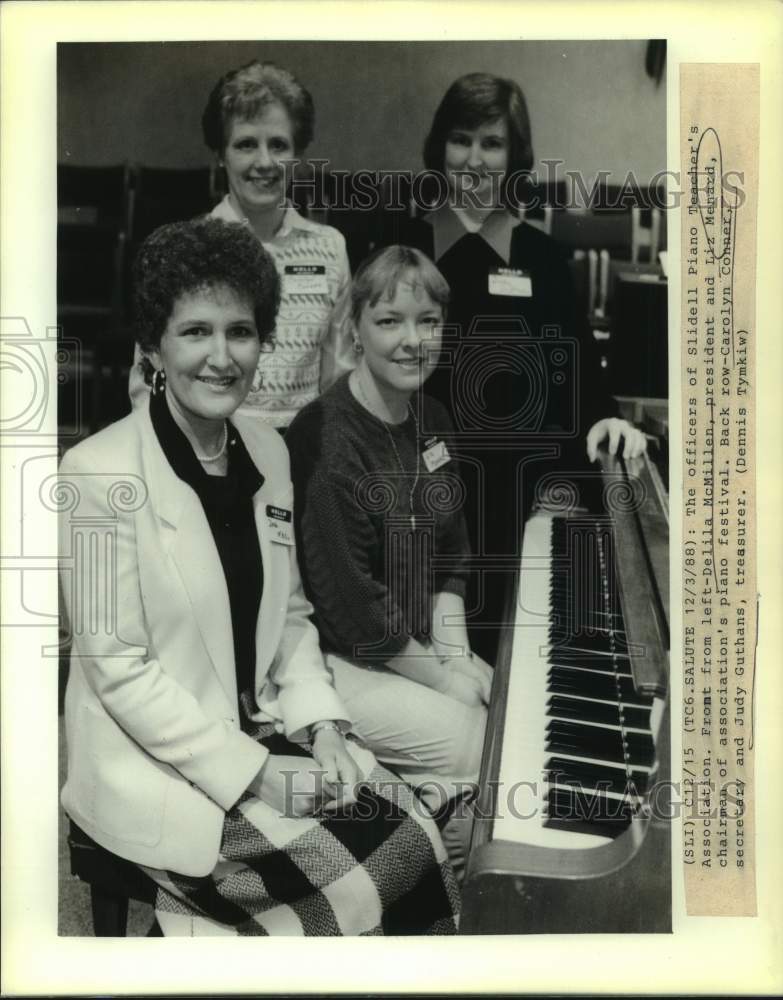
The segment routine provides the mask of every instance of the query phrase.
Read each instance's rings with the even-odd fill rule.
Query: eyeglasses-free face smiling
[[[295,153],[292,122],[285,108],[280,103],[270,103],[253,121],[232,120],[223,157],[230,194],[237,205],[248,218],[255,213],[270,211],[284,207],[289,162],[295,157]]]
[[[446,172],[450,186],[455,194],[466,192],[465,198],[469,198],[469,192],[475,192],[477,200],[485,201],[500,190],[500,182],[507,172],[509,163],[509,135],[507,122],[503,118],[481,125],[476,129],[452,128],[446,138],[444,159]]]
[[[381,299],[373,305],[368,302],[363,309],[355,331],[363,350],[359,366],[370,376],[379,395],[389,401],[396,400],[405,404],[412,393],[420,387],[433,371],[440,351],[443,317],[441,306],[432,300],[424,287],[417,281],[403,278],[399,282],[391,298]]]
[[[231,416],[244,400],[251,387],[260,355],[261,347],[252,306],[226,286],[218,286],[184,294],[176,301],[158,349],[150,354],[152,364],[166,373],[166,397],[177,422],[183,427],[183,420],[195,430],[203,431],[210,425]]]

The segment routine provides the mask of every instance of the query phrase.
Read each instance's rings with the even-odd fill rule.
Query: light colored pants
[[[379,760],[401,776],[409,785],[420,790],[420,797],[435,812],[450,799],[463,794],[478,781],[486,724],[486,708],[471,707],[383,667],[369,669],[330,654],[325,657],[337,691],[347,710],[354,731]],[[472,825],[470,810],[460,809],[441,832],[455,871],[459,876],[466,860]]]

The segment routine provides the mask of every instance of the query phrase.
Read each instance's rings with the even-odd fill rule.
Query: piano
[[[463,889],[462,934],[547,933],[650,933],[671,931],[670,827],[667,821],[669,768],[668,661],[668,500],[662,477],[650,453],[630,461],[602,456],[603,510],[537,508],[524,527],[520,572],[509,600],[493,687],[472,842]]]

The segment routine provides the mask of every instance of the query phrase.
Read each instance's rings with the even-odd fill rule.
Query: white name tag
[[[491,295],[514,297],[532,297],[532,281],[530,275],[521,270],[512,268],[499,268],[488,275],[488,290]]]
[[[267,523],[272,541],[290,546],[294,546],[294,540],[292,518],[292,512],[288,509],[267,504],[266,509]]]
[[[435,471],[450,461],[451,457],[444,442],[437,441],[425,450],[422,454],[423,459],[426,467],[429,472]]]
[[[283,291],[287,294],[309,294],[313,295],[328,294],[329,290],[326,274],[325,265],[285,265],[283,279]]]

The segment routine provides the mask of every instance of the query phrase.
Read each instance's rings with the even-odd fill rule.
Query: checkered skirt
[[[375,762],[351,811],[320,817],[286,817],[256,797],[247,794],[226,814],[218,863],[210,875],[198,878],[160,870],[144,869],[158,884],[155,910],[164,934],[267,935],[392,935],[455,934],[460,898],[437,827],[410,789],[399,778]],[[303,752],[289,744],[284,752]]]

